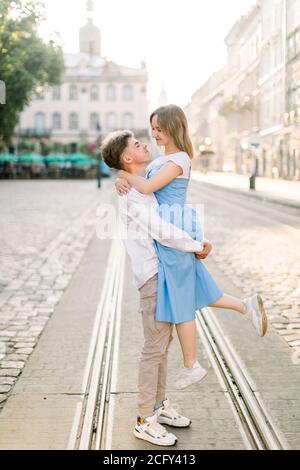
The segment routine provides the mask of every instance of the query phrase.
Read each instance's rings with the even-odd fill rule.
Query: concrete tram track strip
[[[243,440],[247,449],[258,450],[288,450],[289,446],[284,436],[274,423],[265,405],[262,400],[252,379],[247,372],[244,365],[234,349],[224,331],[217,320],[211,308],[206,308],[199,312],[198,310],[196,318],[197,331],[221,386],[228,400],[239,428]]]
[[[110,384],[112,360],[114,355],[113,348],[117,346],[115,339],[115,333],[116,317],[120,314],[122,294],[125,256],[124,250],[119,240],[114,239],[109,254],[107,268],[101,296],[97,309],[86,365],[82,387],[83,399],[77,405],[72,427],[69,438],[68,449],[88,450],[89,449],[100,449],[102,438],[106,407],[105,403],[108,398]]]

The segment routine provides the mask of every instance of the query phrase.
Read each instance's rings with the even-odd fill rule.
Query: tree
[[[6,104],[0,106],[0,142],[5,142],[8,146],[18,121],[20,113],[30,101],[38,86],[50,86],[59,84],[64,68],[63,54],[60,46],[53,41],[47,44],[38,35],[37,26],[43,18],[43,6],[38,0],[1,0],[0,5],[0,78],[6,85]]]

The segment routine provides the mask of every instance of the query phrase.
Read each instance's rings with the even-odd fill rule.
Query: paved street
[[[0,448],[63,449],[67,447],[78,400],[83,397],[82,385],[92,328],[106,268],[109,242],[98,240],[95,231],[96,208],[100,203],[115,200],[113,182],[106,180],[100,192],[93,181],[10,181],[1,185],[1,294],[0,338],[2,349],[0,360],[0,384],[2,407],[0,414]],[[249,372],[276,423],[285,434],[291,448],[300,448],[299,405],[300,375],[300,304],[299,213],[297,209],[286,208],[236,195],[197,181],[191,181],[188,200],[194,204],[203,204],[205,236],[213,242],[214,249],[207,265],[222,289],[231,294],[243,296],[258,290],[266,300],[268,315],[272,325],[265,340],[258,338],[250,324],[234,312],[217,311],[218,319]],[[199,340],[199,357],[210,373],[206,383],[181,392],[172,391],[172,381],[182,362],[178,341],[175,334],[175,340],[171,350],[168,392],[179,405],[182,412],[193,416],[193,425],[189,430],[176,432],[179,438],[178,449],[244,449],[245,445],[228,403]],[[108,443],[112,449],[149,449],[153,447],[135,439],[131,432],[136,411],[137,367],[142,341],[142,325],[137,319],[138,295],[132,283],[131,270],[127,259],[126,267],[117,376],[116,384],[110,395],[113,412]]]

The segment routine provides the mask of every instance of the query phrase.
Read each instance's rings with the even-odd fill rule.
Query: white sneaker
[[[203,368],[202,367],[198,361],[196,361],[192,368],[183,368],[181,372],[179,374],[174,381],[173,385],[174,385],[175,389],[180,390],[185,388],[193,384],[201,381],[206,377],[208,372]]]
[[[171,403],[169,399],[165,399],[161,407],[155,410],[155,412],[157,415],[157,421],[162,424],[166,424],[170,426],[181,428],[189,427],[191,423],[190,419],[180,415],[177,411],[175,407],[177,405]]]
[[[265,336],[268,326],[268,321],[267,316],[264,309],[263,301],[260,295],[256,294],[255,295],[245,298],[243,302],[246,308],[246,316],[251,320],[254,327],[260,337]]]
[[[157,422],[157,413],[149,417],[145,418],[144,422],[141,423],[137,422],[133,431],[134,435],[138,438],[149,442],[156,445],[163,446],[174,446],[177,442],[177,438],[174,434],[170,433],[162,426]]]

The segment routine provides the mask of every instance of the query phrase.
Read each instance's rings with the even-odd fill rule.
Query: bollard
[[[102,156],[100,151],[97,157],[98,162],[97,163],[97,187],[100,188],[101,188],[102,170],[101,166],[102,164]]]
[[[97,167],[97,187],[100,188],[101,188],[101,179],[102,175],[101,168],[101,160],[99,160]]]
[[[256,175],[254,174],[250,176],[249,181],[249,188],[250,190],[254,190],[255,192],[256,186]]]

